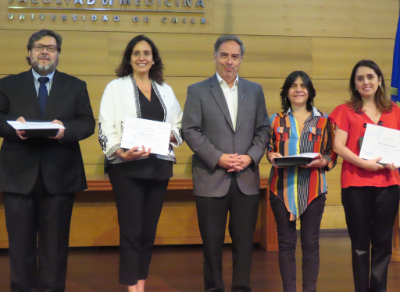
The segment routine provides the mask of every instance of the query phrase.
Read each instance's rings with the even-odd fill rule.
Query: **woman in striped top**
[[[269,144],[267,156],[272,165],[270,176],[270,196],[271,206],[274,213],[278,231],[279,249],[279,262],[284,292],[296,292],[296,272],[295,251],[297,239],[296,228],[296,219],[300,217],[301,227],[301,240],[303,256],[303,292],[309,292],[316,291],[316,285],[319,269],[319,230],[326,199],[327,187],[325,173],[334,167],[336,163],[336,154],[332,151],[333,131],[327,115],[313,106],[316,93],[310,78],[304,71],[294,71],[286,78],[280,94],[283,112],[275,114],[270,118],[272,131],[271,140]],[[295,155],[308,152],[318,153],[317,157],[308,164],[299,166],[277,167],[274,159],[283,156]]]

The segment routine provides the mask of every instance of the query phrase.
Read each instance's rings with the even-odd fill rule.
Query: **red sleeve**
[[[349,122],[349,109],[347,105],[346,104],[342,104],[342,105],[337,106],[329,116],[329,119],[334,126],[346,132],[349,132],[350,123]]]

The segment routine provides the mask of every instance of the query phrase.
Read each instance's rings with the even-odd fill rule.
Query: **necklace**
[[[145,86],[142,84],[141,83],[139,87],[139,83],[138,86],[142,91],[146,92],[146,93],[150,91],[151,87],[151,82],[150,84]],[[147,87],[147,91],[146,89]]]

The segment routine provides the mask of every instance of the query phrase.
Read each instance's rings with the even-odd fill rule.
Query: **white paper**
[[[318,156],[319,153],[305,152],[307,153],[302,153],[300,154],[287,156],[281,157],[279,158],[294,158],[299,157],[308,158],[312,158],[312,159]]]
[[[400,131],[398,130],[388,128],[381,126],[371,124],[367,124],[365,134],[363,139],[361,151],[359,156],[364,159],[375,159],[381,157],[383,158],[378,163],[393,163],[397,166],[400,166]]]
[[[66,128],[59,124],[54,124],[51,122],[29,122],[23,123],[19,121],[7,121],[7,123],[11,125],[15,130],[25,130],[44,129],[64,129]]]
[[[125,120],[123,133],[121,143],[122,148],[130,149],[137,146],[142,150],[142,145],[145,147],[146,151],[151,147],[151,153],[155,154],[168,155],[169,151],[169,145],[171,128],[171,124],[167,123],[149,120],[145,119],[131,118],[127,117]]]

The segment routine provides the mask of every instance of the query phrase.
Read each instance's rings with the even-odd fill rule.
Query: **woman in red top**
[[[367,124],[374,124],[389,128],[400,130],[400,108],[385,96],[385,84],[382,72],[375,62],[368,60],[362,60],[356,64],[352,71],[349,90],[351,95],[350,101],[337,107],[329,117],[336,128],[334,143],[334,151],[343,158],[341,178],[342,198],[348,230],[351,239],[352,251],[353,275],[356,292],[381,292],[386,291],[388,265],[390,261],[392,250],[392,229],[399,205],[399,196],[398,192],[399,176],[398,167],[391,163],[384,166],[378,163],[381,158],[366,160],[359,157],[360,150],[359,139],[364,136]]]

